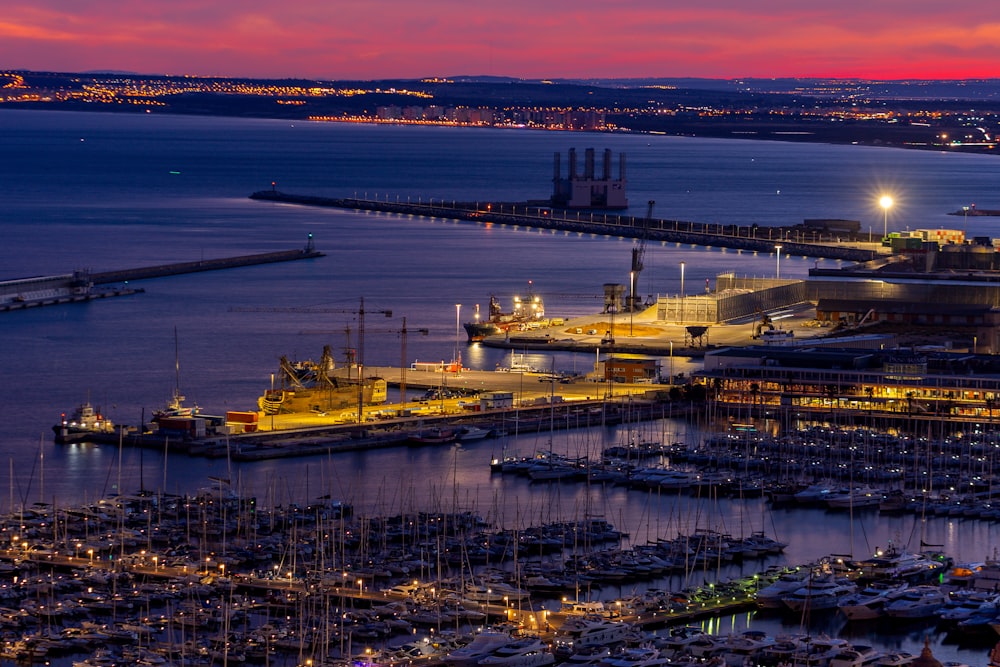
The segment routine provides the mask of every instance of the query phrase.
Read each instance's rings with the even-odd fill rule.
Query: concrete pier
[[[95,273],[90,275],[94,284],[107,284],[175,275],[233,268],[322,257],[322,253],[308,247],[304,249],[281,251],[232,257],[160,265]]]
[[[355,198],[332,198],[284,193],[274,190],[253,192],[251,199],[284,203],[349,209],[512,225],[630,238],[645,237],[649,240],[767,252],[773,252],[776,244],[780,243],[786,254],[860,262],[872,260],[878,256],[878,251],[863,246],[872,244],[829,244],[811,242],[784,228],[760,228],[756,225],[729,225],[658,219],[649,219],[599,212],[584,212],[555,210],[543,205],[520,203],[469,202],[443,201],[425,203],[381,201]],[[764,230],[770,230],[768,237],[763,239]]]
[[[141,293],[145,290],[125,286],[130,281],[183,274],[321,257],[325,255],[313,249],[311,234],[309,244],[302,250],[291,250],[152,266],[95,273],[79,271],[72,274],[44,276],[0,281],[0,313],[45,306],[87,302],[93,300]],[[114,285],[114,287],[94,288],[101,285]]]

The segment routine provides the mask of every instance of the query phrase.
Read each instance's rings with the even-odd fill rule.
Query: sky
[[[297,77],[330,80],[361,80],[479,75],[545,78],[703,77],[707,78],[798,77],[897,79],[1000,78],[1000,15],[991,3],[978,0],[629,0],[215,0],[5,0],[0,16],[0,69],[70,72],[108,70],[155,74],[267,78]]]

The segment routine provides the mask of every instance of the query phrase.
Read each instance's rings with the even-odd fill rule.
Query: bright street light
[[[883,238],[887,238],[887,216],[889,208],[893,206],[894,203],[893,198],[887,195],[883,195],[879,200],[879,205],[883,208],[884,214],[884,229]]]
[[[629,298],[630,328],[629,337],[633,336],[633,329],[634,313],[636,301],[634,293],[635,287],[635,271],[630,271],[630,287]]]
[[[780,262],[781,250],[783,246],[779,244],[775,245],[776,253],[776,279],[780,279]]]
[[[459,361],[460,332],[460,318],[461,304],[456,304],[456,334],[455,351],[454,360]]]

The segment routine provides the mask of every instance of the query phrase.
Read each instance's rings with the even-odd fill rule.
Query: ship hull
[[[494,335],[502,333],[502,329],[495,324],[490,322],[480,323],[474,323],[470,322],[463,325],[467,333],[469,342],[477,342],[481,341],[488,336]]]
[[[264,414],[322,413],[358,407],[358,384],[345,384],[339,386],[299,389],[278,389],[266,391],[258,400],[258,406]],[[362,389],[362,402],[367,406],[384,404],[387,399],[387,382],[381,378],[371,378],[366,380]]]

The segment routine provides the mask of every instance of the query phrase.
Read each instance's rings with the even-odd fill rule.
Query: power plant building
[[[617,178],[612,175],[612,152],[609,148],[603,151],[602,172],[599,179],[595,171],[595,150],[589,147],[585,152],[582,172],[578,170],[576,150],[571,148],[568,155],[568,175],[563,179],[561,164],[561,155],[557,152],[554,157],[554,188],[551,200],[553,206],[561,208],[618,210],[627,208],[625,168],[625,153],[620,153]]]

